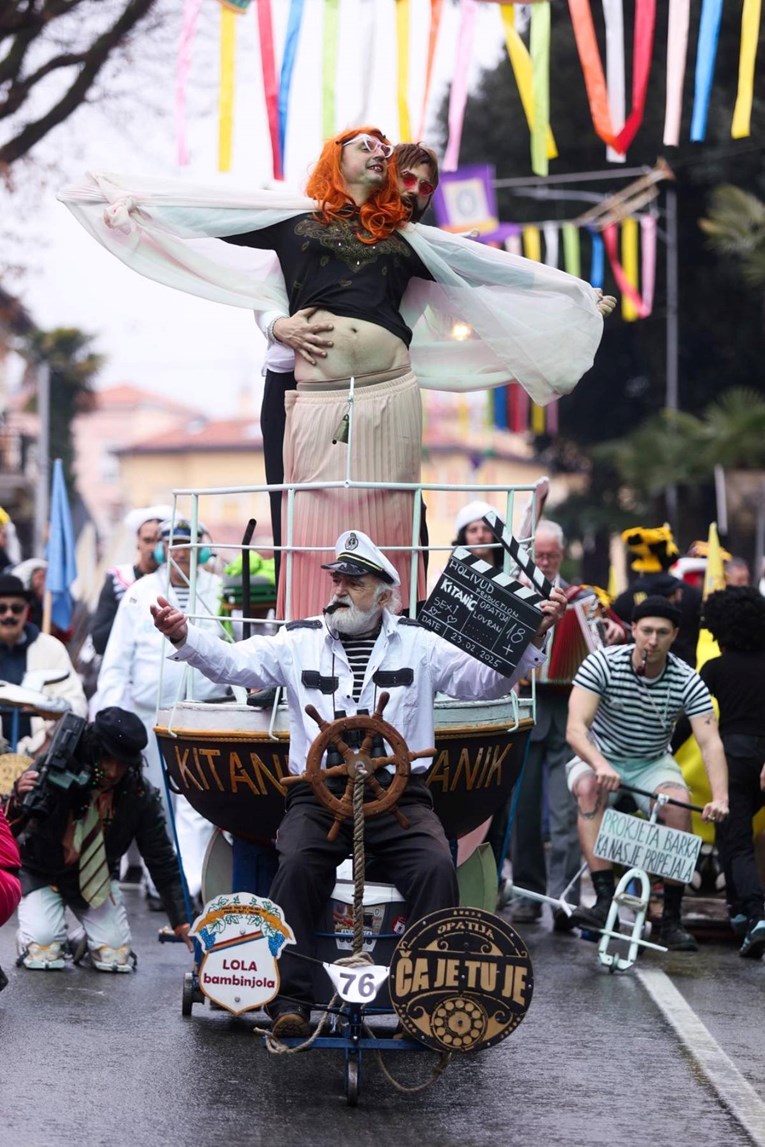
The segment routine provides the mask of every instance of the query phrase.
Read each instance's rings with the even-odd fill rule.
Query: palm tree
[[[720,185],[711,193],[709,216],[699,220],[699,226],[709,237],[709,246],[723,257],[735,260],[739,263],[743,279],[749,285],[756,288],[765,286],[765,203],[752,194],[734,185]]]

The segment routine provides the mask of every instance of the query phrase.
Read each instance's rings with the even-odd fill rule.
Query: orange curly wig
[[[355,204],[346,191],[341,170],[342,145],[363,133],[374,135],[385,143],[390,142],[378,128],[370,126],[361,126],[343,132],[326,142],[306,186],[306,194],[320,204],[316,217],[326,224],[345,215],[349,205],[355,208]],[[361,242],[371,244],[388,237],[409,218],[409,209],[402,201],[396,185],[390,178],[392,168],[390,159],[388,163],[389,177],[384,186],[376,190],[358,209],[360,223],[366,234],[357,234]]]

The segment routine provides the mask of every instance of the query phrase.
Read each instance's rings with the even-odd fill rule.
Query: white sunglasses
[[[389,158],[393,153],[394,149],[393,145],[382,141],[377,137],[364,133],[342,143],[343,148],[357,142],[362,143],[362,149],[372,154],[380,151],[384,158]]]

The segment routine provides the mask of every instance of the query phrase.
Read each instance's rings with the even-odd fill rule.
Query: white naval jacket
[[[317,725],[303,710],[310,703],[329,722],[337,709],[352,717],[360,708],[374,713],[379,693],[386,690],[391,697],[382,716],[402,734],[412,752],[434,745],[434,697],[438,692],[463,700],[493,699],[506,695],[516,681],[546,660],[544,652],[529,646],[512,678],[504,677],[408,618],[398,617],[383,609],[382,626],[367,667],[358,704],[353,699],[353,676],[342,642],[331,635],[322,617],[288,623],[273,637],[256,636],[231,645],[189,624],[187,642],[177,647],[170,660],[183,661],[203,671],[213,681],[248,687],[286,686],[290,718],[289,772],[297,774],[304,770],[307,753],[319,730]],[[429,769],[432,757],[413,761],[413,773]]]
[[[132,583],[120,601],[99,672],[97,692],[93,700],[93,713],[114,705],[134,710],[144,719],[154,713],[158,705],[169,706],[184,698],[188,673],[180,666],[163,664],[164,640],[154,625],[150,607],[161,594],[177,607],[178,599],[172,586],[168,584],[166,566]],[[201,568],[197,573],[197,589],[200,612],[217,613],[222,584],[220,578]],[[191,688],[194,699],[202,701],[220,697],[223,691],[195,673]],[[219,624],[212,617],[199,623],[219,633]]]

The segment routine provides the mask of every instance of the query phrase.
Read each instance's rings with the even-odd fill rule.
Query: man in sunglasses
[[[283,447],[286,421],[285,396],[288,391],[294,391],[297,385],[294,372],[296,352],[314,366],[317,358],[331,346],[332,322],[314,322],[315,310],[309,309],[290,316],[278,310],[256,315],[256,320],[268,343],[264,365],[264,388],[261,409],[261,422],[266,480],[269,485],[281,485],[284,481]],[[391,164],[401,198],[408,209],[410,222],[419,223],[428,208],[439,181],[439,165],[435,152],[419,143],[399,143],[393,149]],[[273,542],[276,548],[281,545],[282,491],[270,493]],[[278,582],[280,562],[280,550],[275,550],[276,576]],[[277,320],[279,324],[278,337],[275,331]]]
[[[413,571],[412,530],[422,451],[422,411],[419,387],[455,391],[483,389],[518,381],[536,403],[543,404],[570,391],[591,364],[602,335],[603,319],[617,302],[566,272],[409,221],[410,209],[402,200],[390,171],[393,146],[379,129],[364,124],[327,140],[306,185],[306,199],[287,192],[203,189],[92,173],[82,185],[66,189],[60,197],[94,237],[126,263],[154,279],[218,301],[262,312],[279,308],[291,318],[273,318],[267,334],[280,340],[287,321],[326,325],[330,345],[308,354],[298,348],[295,370],[297,389],[286,393],[285,483],[298,488],[291,510],[291,579],[280,577],[277,610],[282,618],[315,614],[323,606],[319,568],[332,540],[352,519],[383,546],[399,568],[405,598],[426,596],[423,562]],[[454,339],[454,321],[459,316],[470,337]],[[224,244],[198,241],[223,238]]]
[[[87,703],[81,682],[72,664],[65,646],[55,637],[41,632],[39,628],[28,620],[30,595],[19,578],[9,574],[0,574],[0,681],[26,688],[68,701],[73,712],[79,716],[87,715]],[[20,710],[15,719],[18,723],[14,730],[14,713],[7,710],[2,713],[2,736],[21,753],[32,756],[43,748],[54,723]]]

